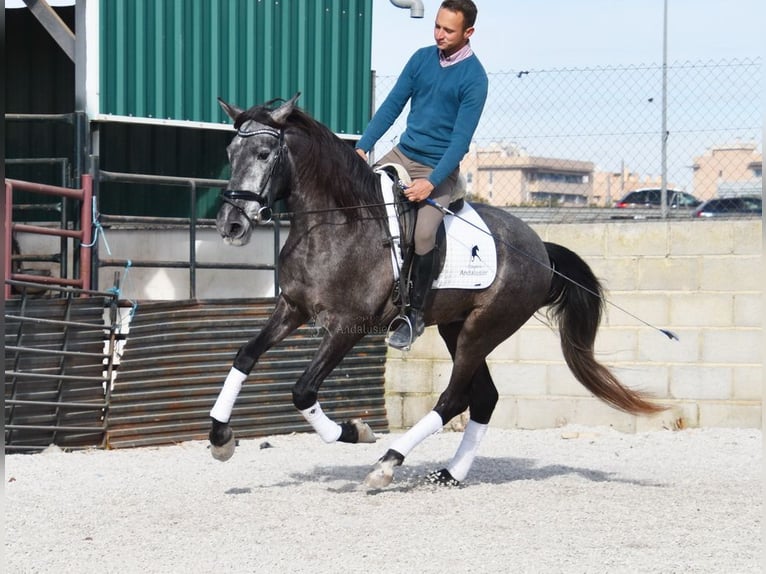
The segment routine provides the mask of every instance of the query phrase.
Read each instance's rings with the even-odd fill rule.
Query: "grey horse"
[[[239,349],[211,414],[212,426],[209,435],[214,457],[225,461],[233,454],[235,442],[229,420],[238,392],[261,355],[304,323],[321,315],[325,332],[314,357],[292,388],[293,403],[325,442],[374,442],[376,437],[368,425],[359,419],[336,423],[322,411],[317,397],[323,381],[366,332],[380,332],[399,312],[391,297],[395,278],[386,237],[386,214],[378,176],[348,145],[296,105],[298,93],[288,101],[276,100],[245,110],[219,100],[237,131],[228,148],[232,174],[216,222],[225,243],[246,245],[257,222],[270,219],[274,202],[283,200],[292,223],[279,257],[279,293],[273,313],[263,329]],[[605,303],[601,284],[583,259],[563,246],[545,242],[526,224],[505,210],[477,203],[474,207],[488,227],[496,243],[497,271],[491,286],[477,290],[440,289],[431,291],[425,314],[426,325],[436,325],[454,362],[449,382],[430,413],[390,445],[364,480],[372,489],[386,486],[393,480],[394,470],[417,444],[468,408],[471,416],[455,456],[447,466],[428,475],[430,482],[456,486],[467,474],[499,398],[486,361],[488,354],[525,324],[532,315],[545,307],[550,321],[558,326],[564,359],[577,380],[599,399],[627,413],[652,414],[664,408],[624,385],[594,357],[594,342]]]

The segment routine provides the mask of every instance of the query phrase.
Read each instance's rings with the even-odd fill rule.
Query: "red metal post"
[[[91,245],[93,232],[92,211],[92,176],[88,174],[81,175],[82,196],[81,213],[81,229],[82,235],[80,249],[80,278],[82,282],[82,288],[89,291],[91,283],[91,273],[92,251]]]
[[[93,226],[91,210],[92,204],[92,176],[87,174],[82,176],[81,181],[82,189],[73,189],[9,179],[5,179],[5,203],[6,207],[5,220],[5,227],[6,239],[4,263],[5,278],[9,279],[14,278],[12,274],[12,234],[14,229],[23,232],[74,238],[80,240],[80,269],[79,278],[68,279],[60,278],[45,278],[33,276],[19,275],[15,279],[79,287],[84,290],[90,290],[91,280],[92,250],[89,246],[92,242]],[[12,221],[13,193],[14,188],[55,196],[67,197],[81,201],[80,222],[80,230],[55,229],[38,226],[19,224],[14,225]],[[9,298],[11,294],[11,286],[6,284],[4,288],[5,297]],[[61,263],[66,266],[66,261]]]
[[[7,280],[11,278],[12,266],[12,227],[13,187],[10,181],[5,180],[5,199],[4,230],[6,237],[4,252],[4,278]],[[10,298],[11,294],[11,286],[5,282],[4,287],[4,295],[6,300]]]

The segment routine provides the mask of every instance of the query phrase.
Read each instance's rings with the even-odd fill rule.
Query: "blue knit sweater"
[[[453,65],[442,68],[439,62],[439,54],[436,45],[417,50],[405,66],[394,87],[375,114],[356,147],[368,152],[397,119],[409,99],[410,107],[405,132],[400,136],[399,148],[410,159],[434,168],[428,179],[435,186],[439,185],[458,165],[468,151],[472,137],[477,126],[487,97],[488,81],[485,70],[475,55]]]

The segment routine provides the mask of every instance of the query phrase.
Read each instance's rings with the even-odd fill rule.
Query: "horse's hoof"
[[[213,458],[222,462],[225,462],[231,458],[234,454],[234,447],[237,446],[237,442],[232,435],[229,441],[225,443],[220,446],[210,445],[210,452],[213,453]]]
[[[373,489],[379,489],[387,487],[393,481],[393,467],[379,462],[374,469],[366,477],[364,481],[364,485]]]
[[[385,488],[392,482],[394,473],[394,467],[399,466],[403,463],[404,459],[403,455],[395,450],[389,449],[381,459],[376,464],[374,469],[365,478],[364,483],[367,487],[375,489]]]
[[[216,446],[211,444],[211,452],[213,457],[217,460],[224,462],[228,460],[233,456],[236,445],[236,441],[232,434],[231,438],[227,442],[220,446]]]
[[[222,423],[213,419],[211,430],[209,434],[209,439],[211,446],[211,451],[212,455],[216,460],[227,461],[233,456],[236,445],[234,434],[230,426],[226,423]]]
[[[370,426],[365,422],[361,419],[357,418],[350,421],[356,428],[358,433],[358,443],[376,443],[377,438]]]
[[[460,482],[453,477],[446,468],[440,470],[431,472],[424,478],[427,482],[438,486],[455,487],[459,487]]]

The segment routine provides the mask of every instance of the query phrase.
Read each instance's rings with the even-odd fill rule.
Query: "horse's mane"
[[[339,208],[348,208],[345,212],[347,218],[352,221],[369,216],[380,218],[385,218],[385,209],[380,205],[382,198],[379,189],[379,181],[372,170],[356,153],[349,143],[342,140],[324,125],[299,108],[295,107],[285,121],[284,126],[276,125],[270,115],[279,100],[272,100],[264,104],[255,106],[241,113],[235,120],[234,127],[238,129],[241,125],[250,120],[279,129],[283,127],[287,131],[297,131],[303,134],[305,149],[293,154],[297,171],[296,175],[301,181],[303,188],[315,193],[327,194]],[[368,209],[352,209],[361,205],[374,205]]]

